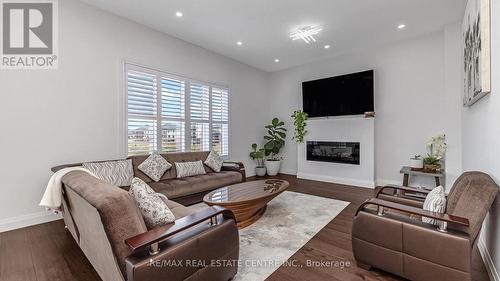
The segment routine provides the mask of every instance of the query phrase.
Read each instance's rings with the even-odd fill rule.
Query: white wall
[[[373,188],[375,187],[374,166],[375,162],[374,158],[375,154],[374,141],[374,119],[361,117],[345,117],[347,118],[317,119],[312,119],[308,121],[307,129],[309,132],[305,138],[305,142],[297,146],[298,150],[297,177],[301,178],[331,182]],[[307,160],[307,141],[327,141],[360,142],[360,161],[359,165],[310,161]]]
[[[462,112],[463,128],[463,166],[464,170],[477,170],[489,173],[498,184],[500,184],[500,104],[500,3],[497,1],[492,1],[492,43],[491,47],[492,51],[492,92],[471,107],[465,107]],[[499,222],[500,218],[500,200],[497,195],[497,199],[483,225],[482,233],[479,242],[480,248],[485,246],[489,253],[486,257],[486,262],[487,266],[495,265],[496,270],[500,270],[500,226]],[[500,280],[497,271],[495,280]]]
[[[2,185],[0,199],[0,232],[5,223],[14,223],[19,220],[35,221],[45,214],[38,204],[50,175],[49,168],[59,164],[91,160],[116,158],[123,156],[120,152],[124,133],[121,126],[122,88],[123,79],[122,62],[126,60],[173,73],[229,86],[231,98],[231,159],[245,161],[250,175],[253,171],[253,164],[247,156],[251,143],[260,140],[264,132],[262,125],[269,120],[259,112],[265,107],[267,84],[266,73],[132,22],[73,0],[59,1],[60,20],[59,69],[30,71],[0,70],[2,135],[0,139],[0,145],[3,149],[0,170]]]
[[[293,128],[290,116],[293,111],[302,107],[301,94],[301,82],[353,72],[371,69],[375,69],[375,106],[376,110],[375,125],[375,176],[378,184],[401,183],[403,178],[399,173],[400,167],[407,164],[413,154],[426,154],[425,143],[429,137],[441,133],[446,133],[449,146],[447,157],[447,184],[452,183],[461,171],[460,103],[462,97],[445,81],[451,78],[454,86],[459,78],[444,73],[448,66],[445,62],[445,31],[365,52],[358,52],[273,73],[270,78],[269,93],[272,114],[286,120],[291,133]],[[297,169],[297,147],[294,142],[288,141],[284,152],[285,158],[282,171],[286,173],[295,173]],[[457,37],[459,34],[447,33],[449,37]],[[331,131],[337,129],[332,123]],[[448,28],[459,28],[457,24]]]

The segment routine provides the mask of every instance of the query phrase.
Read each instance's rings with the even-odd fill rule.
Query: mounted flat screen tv
[[[309,117],[323,117],[332,116],[355,115],[363,114],[366,112],[374,112],[374,71],[370,70],[362,72],[304,82],[302,83],[303,105],[303,111],[308,113]]]

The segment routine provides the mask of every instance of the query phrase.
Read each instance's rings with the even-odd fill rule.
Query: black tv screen
[[[321,79],[302,83],[303,103],[303,111],[308,113],[309,117],[324,117],[329,116],[358,115],[374,111],[374,82],[373,84],[374,70]]]

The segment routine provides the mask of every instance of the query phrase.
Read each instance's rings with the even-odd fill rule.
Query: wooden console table
[[[442,172],[436,173],[427,173],[422,171],[416,170],[412,170],[411,167],[407,166],[403,166],[400,171],[400,173],[404,175],[403,184],[403,186],[408,187],[409,183],[410,177],[415,175],[427,177],[434,177],[436,185],[437,186],[441,185],[442,179],[444,178],[444,174]]]

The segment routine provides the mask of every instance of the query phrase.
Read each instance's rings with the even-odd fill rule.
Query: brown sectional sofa
[[[126,280],[130,281],[181,280],[231,280],[238,271],[237,263],[226,263],[222,266],[211,266],[213,261],[236,261],[239,257],[239,236],[234,217],[231,211],[218,207],[208,207],[198,212],[194,212],[180,203],[162,198],[169,207],[177,219],[174,223],[152,229],[147,229],[141,214],[135,203],[126,191],[127,187],[121,188],[98,179],[82,171],[73,171],[63,176],[63,202],[62,211],[66,226],[101,278],[105,281]],[[172,199],[190,203],[198,202],[205,193],[216,188],[245,180],[244,168],[239,162],[225,167],[219,174],[206,167],[207,174],[181,179],[175,179],[175,167],[164,175],[161,182],[155,183],[136,168],[148,156],[133,156],[134,175],[149,183],[152,188]],[[204,160],[209,152],[164,154],[169,162]],[[65,167],[82,165],[72,164],[53,167],[53,172]],[[184,261],[181,265],[161,264],[169,261]],[[186,260],[199,262],[188,266]]]
[[[213,190],[225,186],[246,181],[246,177],[244,165],[240,162],[225,162],[220,172],[216,173],[210,168],[205,165],[206,174],[177,179],[176,176],[175,162],[204,161],[210,152],[183,152],[179,153],[171,153],[161,154],[165,159],[173,165],[172,168],[166,171],[159,182],[155,182],[137,168],[149,155],[132,156],[126,159],[131,159],[133,164],[134,176],[140,178],[153,188],[157,192],[164,194],[170,199],[184,205],[189,205],[201,202],[204,195]],[[52,168],[54,172],[63,168],[70,167],[81,166],[81,163],[63,165]],[[128,190],[128,185],[121,188]],[[96,161],[100,163],[106,161]],[[105,160],[109,162],[114,160]]]

